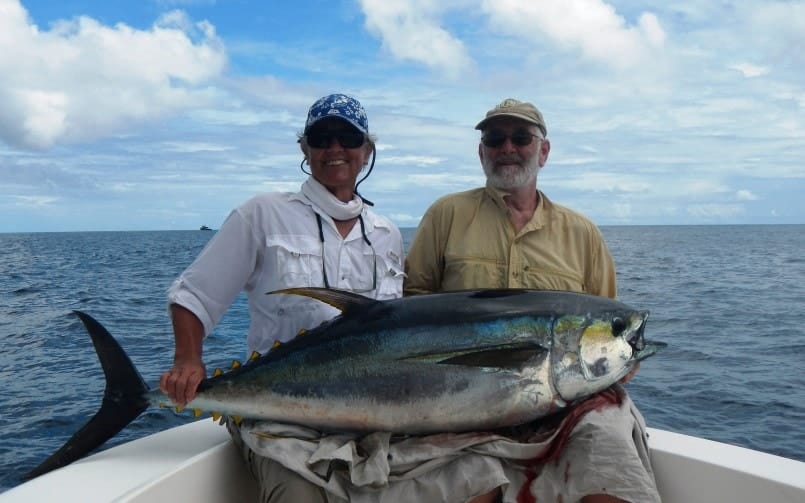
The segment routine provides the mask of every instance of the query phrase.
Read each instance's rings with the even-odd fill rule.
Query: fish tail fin
[[[106,378],[106,386],[101,407],[95,415],[58,450],[35,468],[23,476],[23,480],[28,480],[69,464],[83,457],[110,439],[140,415],[150,405],[145,395],[149,388],[123,349],[110,333],[95,319],[81,311],[74,311],[84,324],[92,340]]]

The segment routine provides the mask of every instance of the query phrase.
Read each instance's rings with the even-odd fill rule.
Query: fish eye
[[[620,317],[616,317],[612,319],[611,325],[613,336],[618,337],[627,327],[626,321]]]

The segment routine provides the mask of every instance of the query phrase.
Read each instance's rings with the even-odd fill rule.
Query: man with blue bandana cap
[[[403,248],[401,234],[396,226],[370,208],[371,204],[357,193],[358,175],[366,171],[361,181],[370,173],[374,162],[376,137],[370,133],[366,111],[355,98],[342,94],[333,94],[321,98],[310,107],[304,129],[297,139],[303,156],[301,167],[308,176],[298,192],[279,192],[259,194],[232,211],[221,227],[191,265],[175,281],[168,291],[168,302],[174,328],[175,350],[173,367],[161,375],[160,387],[177,405],[191,402],[206,371],[202,355],[202,340],[210,334],[239,293],[244,290],[248,298],[250,325],[247,337],[248,354],[268,352],[275,344],[290,340],[301,330],[314,327],[338,314],[335,308],[307,297],[288,295],[266,296],[266,292],[297,287],[324,287],[352,291],[374,299],[389,299],[401,296]],[[326,491],[270,457],[259,454],[253,448],[261,430],[272,427],[245,420],[240,426],[231,421],[228,425],[234,442],[260,485],[261,501],[326,501]]]

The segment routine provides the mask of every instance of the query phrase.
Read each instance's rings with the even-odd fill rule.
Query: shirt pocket
[[[266,266],[277,282],[277,288],[304,287],[323,286],[322,261],[322,249],[320,241],[312,236],[298,235],[273,235],[266,238]]]
[[[524,268],[523,275],[523,287],[532,289],[549,290],[556,290],[578,292],[585,292],[582,279],[579,275],[569,271],[559,271],[531,266]]]
[[[503,288],[507,287],[506,266],[490,259],[458,257],[446,257],[445,266],[441,287],[441,291],[450,291],[468,289],[491,288]]]
[[[377,255],[377,275],[378,279],[377,296],[378,299],[389,299],[401,297],[405,275],[402,264],[402,259],[395,253],[390,249],[384,254]]]

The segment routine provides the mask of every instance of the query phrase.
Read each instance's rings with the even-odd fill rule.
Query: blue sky
[[[401,227],[413,227],[435,197],[483,185],[474,124],[493,106],[508,96],[535,103],[545,115],[553,150],[538,184],[553,200],[583,212],[600,225],[675,224],[805,223],[805,2],[772,0],[644,2],[628,0],[366,0],[354,1],[148,0],[99,2],[87,0],[0,0],[0,232],[106,230],[193,229],[203,224],[216,228],[233,208],[260,191],[296,190],[304,179],[296,137],[310,104],[322,95],[343,91],[362,100],[379,143],[377,166],[361,191]]]

